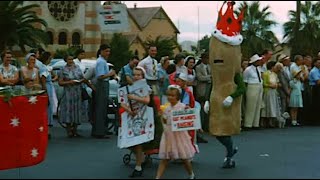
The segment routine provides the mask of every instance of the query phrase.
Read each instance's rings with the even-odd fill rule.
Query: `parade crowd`
[[[194,179],[195,175],[193,171],[191,161],[194,155],[200,151],[196,143],[207,143],[202,134],[209,131],[209,109],[204,105],[209,103],[212,86],[211,70],[209,64],[209,52],[204,52],[198,61],[194,56],[186,56],[177,53],[172,63],[168,56],[161,57],[159,61],[155,59],[157,52],[157,47],[151,45],[148,50],[148,56],[141,61],[137,56],[133,56],[124,67],[122,67],[117,75],[114,69],[109,69],[108,61],[111,51],[110,46],[104,44],[98,49],[94,78],[86,79],[84,66],[80,61],[85,58],[85,51],[80,49],[73,55],[69,54],[64,57],[66,64],[58,74],[54,74],[52,67],[48,66],[52,58],[50,53],[41,49],[32,50],[24,57],[27,65],[19,69],[11,64],[12,54],[9,50],[5,51],[1,54],[2,63],[0,67],[0,83],[1,87],[21,88],[25,90],[46,90],[49,98],[48,115],[48,125],[52,127],[53,119],[53,114],[57,107],[57,99],[53,82],[57,80],[59,85],[64,87],[64,94],[61,100],[58,114],[60,121],[66,125],[67,138],[81,137],[77,130],[84,118],[91,122],[92,126],[91,136],[95,138],[110,138],[111,133],[106,125],[109,121],[107,114],[108,102],[109,82],[112,78],[118,80],[120,87],[129,86],[144,78],[149,86],[149,93],[141,97],[133,94],[127,95],[130,101],[150,106],[154,109],[154,119],[156,127],[156,137],[154,141],[158,141],[158,153],[161,161],[155,178],[161,178],[170,159],[182,159],[190,179]],[[266,50],[259,54],[255,54],[250,59],[242,61],[242,70],[243,80],[246,84],[246,92],[243,96],[241,109],[242,115],[242,130],[248,130],[268,128],[282,128],[286,126],[315,125],[320,124],[312,118],[320,101],[320,58],[313,58],[308,55],[295,55],[292,60],[289,56],[282,54],[277,57],[275,62],[271,60],[272,50]],[[187,108],[200,108],[200,113],[202,129],[176,132],[171,130],[171,111]],[[140,144],[129,148],[136,153],[136,166],[130,177],[138,177],[142,175],[144,165],[143,154],[148,144]],[[125,112],[133,116],[137,113],[129,104],[119,103],[120,111]],[[235,165],[225,161],[222,168],[231,168]],[[88,97],[84,91],[88,86],[92,91],[92,96]],[[232,146],[231,154],[227,154],[227,157],[231,157],[237,152],[237,148]],[[159,108],[166,105],[165,109]]]

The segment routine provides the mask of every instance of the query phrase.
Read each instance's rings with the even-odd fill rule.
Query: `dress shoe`
[[[222,166],[222,168],[227,169],[235,168],[235,161],[233,159],[226,157]]]
[[[138,177],[142,177],[142,169],[141,171],[137,171],[135,168],[131,175],[128,176],[131,178]]]

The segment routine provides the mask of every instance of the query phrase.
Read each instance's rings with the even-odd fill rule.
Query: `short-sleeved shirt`
[[[129,78],[133,79],[133,70],[128,63],[126,66],[125,64],[124,68],[123,66],[124,72],[125,75],[131,77]]]
[[[257,69],[256,68],[254,65],[250,65],[252,66],[248,66],[243,73],[243,80],[245,83],[252,84],[260,84],[258,83],[262,84],[263,82],[263,80],[261,74],[261,68],[257,67]],[[258,69],[258,73],[260,73],[260,76],[261,82],[259,82],[259,78],[257,72]]]
[[[318,80],[320,80],[320,69],[316,67],[313,67],[309,74],[309,85],[313,86],[316,85]]]
[[[98,59],[97,58],[96,69],[95,67],[96,73],[95,71],[96,75],[97,80],[99,76],[100,77],[102,75],[108,74],[109,72],[109,67],[107,63],[107,60],[105,59],[100,55]],[[109,78],[104,79],[107,80],[109,80]]]
[[[19,71],[18,70],[14,65],[9,64],[9,68],[7,72],[5,68],[2,63],[0,66],[0,73],[3,77],[4,79],[13,78],[14,78],[15,74]]]
[[[190,88],[184,88],[186,89],[182,89],[182,93],[181,102],[186,105],[192,108],[194,108],[195,104],[195,99],[192,93],[189,89]]]
[[[158,77],[157,72],[158,74],[157,67],[157,60],[156,60],[150,56],[147,57],[139,62],[138,66],[140,66],[144,68],[146,72],[145,77],[148,80],[157,80]]]

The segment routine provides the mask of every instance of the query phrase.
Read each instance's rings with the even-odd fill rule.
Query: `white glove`
[[[224,107],[230,107],[233,101],[233,98],[230,96],[229,96],[226,98],[225,99],[223,102]]]
[[[206,101],[204,105],[204,111],[207,115],[209,111],[209,101]]]

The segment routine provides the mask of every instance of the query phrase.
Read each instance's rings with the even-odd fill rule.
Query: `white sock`
[[[195,175],[193,171],[189,178],[190,179],[194,179]]]
[[[294,119],[292,122],[292,125],[296,125],[297,123],[296,119],[295,121]]]
[[[135,166],[135,170],[140,171],[142,170],[142,167],[140,166]]]

